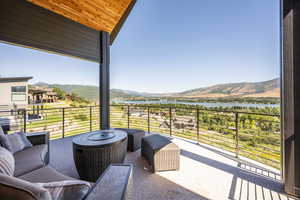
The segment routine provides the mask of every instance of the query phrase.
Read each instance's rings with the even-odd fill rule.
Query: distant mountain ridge
[[[278,78],[267,81],[259,82],[252,82],[230,83],[213,85],[213,86],[199,88],[177,93],[156,93],[138,92],[129,90],[115,89],[111,89],[111,99],[120,99],[138,97],[150,98],[157,97],[157,98],[162,97],[195,98],[216,98],[239,97],[269,97],[280,98],[280,82],[279,78]],[[50,87],[50,88],[57,87],[69,93],[73,92],[76,93],[80,96],[93,101],[99,101],[99,87],[95,86],[86,85],[58,84],[36,83],[35,85]]]
[[[280,97],[280,82],[279,78],[278,78],[267,81],[259,82],[244,82],[238,83],[218,84],[213,86],[195,89],[182,92],[177,94],[177,96],[184,97],[196,98],[205,97],[215,98],[224,97],[275,97]]]

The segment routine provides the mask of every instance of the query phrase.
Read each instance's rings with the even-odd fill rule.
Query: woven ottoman
[[[179,170],[180,164],[180,148],[169,139],[165,137],[158,134],[154,134],[152,135],[146,136],[142,138],[141,150],[141,154],[148,162],[152,167],[153,172],[161,171],[178,170]]]
[[[133,152],[141,148],[141,141],[142,139],[145,135],[145,131],[137,129],[132,129],[118,128],[114,128],[117,130],[121,130],[126,132],[128,137],[128,143],[127,150]]]

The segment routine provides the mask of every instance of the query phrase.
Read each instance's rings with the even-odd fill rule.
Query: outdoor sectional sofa
[[[127,150],[133,152],[141,148],[141,141],[142,139],[145,135],[145,131],[138,129],[133,129],[119,128],[115,128],[113,129],[118,130],[125,131],[127,133],[128,139],[128,143]]]
[[[1,199],[10,200],[47,200],[50,198],[45,198],[40,190],[41,187],[37,187],[36,184],[42,183],[46,183],[70,181],[80,181],[60,173],[50,166],[48,165],[49,161],[49,133],[43,133],[27,134],[27,138],[29,139],[33,146],[15,154],[13,156],[15,160],[15,170],[13,176],[8,176],[0,173],[0,195]],[[96,183],[91,183],[92,187],[87,192],[82,199],[91,200],[91,199],[104,200],[108,199],[113,200],[120,200],[127,199],[130,193],[132,166],[130,165],[110,165],[98,180]]]

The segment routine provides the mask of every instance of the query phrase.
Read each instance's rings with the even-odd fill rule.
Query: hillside
[[[61,89],[68,93],[72,93],[73,92],[77,94],[81,97],[82,97],[91,101],[98,101],[99,99],[99,87],[95,86],[85,85],[57,84],[49,84],[40,82],[35,84],[34,85],[52,88],[56,87]],[[129,91],[116,89],[111,89],[111,98],[129,98],[141,96],[139,93],[133,91]]]
[[[58,84],[53,84],[41,83],[37,83],[33,85],[35,85],[47,87],[52,88],[56,87],[61,89],[68,93],[72,93],[73,92],[79,95],[79,96],[92,101],[98,101],[99,97],[99,90],[97,86],[83,85],[72,85],[64,84],[66,85]]]
[[[236,83],[220,84],[208,87],[199,88],[178,93],[149,93],[132,91],[128,90],[114,89],[111,90],[111,99],[123,99],[137,97],[149,98],[154,97],[167,97],[190,98],[202,98],[241,97],[274,97],[276,98],[280,96],[280,82],[278,78],[272,80],[261,82],[248,82]],[[38,83],[34,85],[46,86],[52,88],[57,87],[69,93],[74,92],[80,96],[89,100],[94,101],[99,101],[99,90],[97,86],[81,85],[62,85],[56,84]]]
[[[200,88],[187,91],[179,93],[175,96],[181,97],[194,98],[208,97],[209,98],[232,97],[279,97],[280,95],[280,82],[278,78],[272,80],[261,82],[253,82],[255,83],[247,82],[238,83],[220,84],[208,87]]]

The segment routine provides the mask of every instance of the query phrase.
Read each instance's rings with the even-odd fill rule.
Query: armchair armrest
[[[0,173],[0,183],[1,199],[5,199],[22,200],[26,199],[26,200],[47,199],[51,199],[50,193],[44,188],[38,184],[29,182],[16,177],[10,176],[5,175]]]
[[[132,165],[128,164],[111,164],[100,177],[90,191],[85,198],[85,200],[124,200],[131,199],[132,183]]]
[[[26,135],[28,139],[32,144],[33,145],[49,144],[49,132],[37,132],[33,133],[26,133]]]

